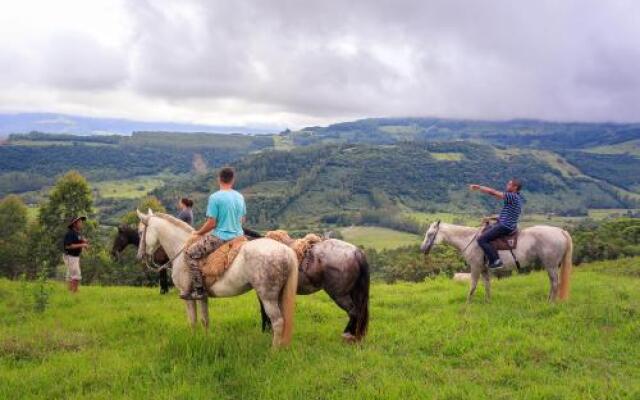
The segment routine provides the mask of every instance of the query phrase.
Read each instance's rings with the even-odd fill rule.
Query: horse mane
[[[192,226],[181,220],[171,215],[163,213],[155,213],[152,215],[162,219],[187,232],[191,232],[195,229]]]

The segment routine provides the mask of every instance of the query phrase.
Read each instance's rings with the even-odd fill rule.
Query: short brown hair
[[[521,180],[517,178],[513,177],[512,179],[511,177],[511,182],[512,182],[514,186],[516,186],[518,192],[521,191],[523,185]]]
[[[181,198],[180,202],[187,207],[192,207],[193,205],[193,201],[191,199],[187,198]]]
[[[220,171],[218,176],[221,182],[227,184],[231,183],[233,181],[235,173],[233,168],[229,167],[225,167],[220,170]]]

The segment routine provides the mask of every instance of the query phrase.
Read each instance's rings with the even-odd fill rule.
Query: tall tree
[[[54,266],[59,263],[62,252],[62,240],[67,227],[67,223],[73,216],[89,216],[92,212],[93,199],[89,185],[86,179],[78,171],[70,171],[58,180],[50,192],[47,200],[41,208],[39,216],[39,233],[34,235],[34,239],[39,242],[37,247],[42,250],[38,254],[40,262],[45,262],[49,266]],[[95,224],[88,223],[85,227],[88,237],[93,230]]]
[[[166,209],[160,200],[156,196],[150,195],[140,200],[137,206],[137,209],[145,213],[150,209],[155,212],[161,212],[165,213]],[[121,218],[122,223],[128,225],[136,225],[138,222],[138,218],[135,210],[131,210]]]
[[[10,278],[15,278],[23,272],[27,249],[26,242],[28,217],[27,214],[27,208],[21,198],[15,195],[9,195],[0,201],[0,275]]]

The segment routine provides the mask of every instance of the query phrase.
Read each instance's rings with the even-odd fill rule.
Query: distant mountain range
[[[112,118],[100,118],[50,113],[0,113],[0,135],[5,137],[14,133],[27,133],[33,131],[61,134],[91,135],[112,134],[129,135],[135,131],[199,132],[216,133],[241,133],[262,134],[278,132],[277,128],[264,128],[197,124],[150,121],[140,121]]]

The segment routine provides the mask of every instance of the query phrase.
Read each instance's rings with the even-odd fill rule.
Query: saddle
[[[232,264],[243,246],[249,239],[245,236],[240,236],[225,243],[213,252],[207,256],[205,261],[202,265],[201,269],[206,285],[210,286],[222,277],[226,271]]]
[[[499,251],[511,251],[517,248],[518,237],[519,235],[519,230],[515,230],[514,232],[509,235],[502,237],[490,242],[495,249]],[[482,234],[493,224],[486,223],[484,229],[483,227]]]
[[[298,259],[300,269],[304,270],[312,261],[313,255],[310,253],[314,245],[325,240],[321,237],[313,233],[307,234],[303,239],[292,239],[285,230],[277,230],[267,232],[266,237],[282,243],[293,249]]]

